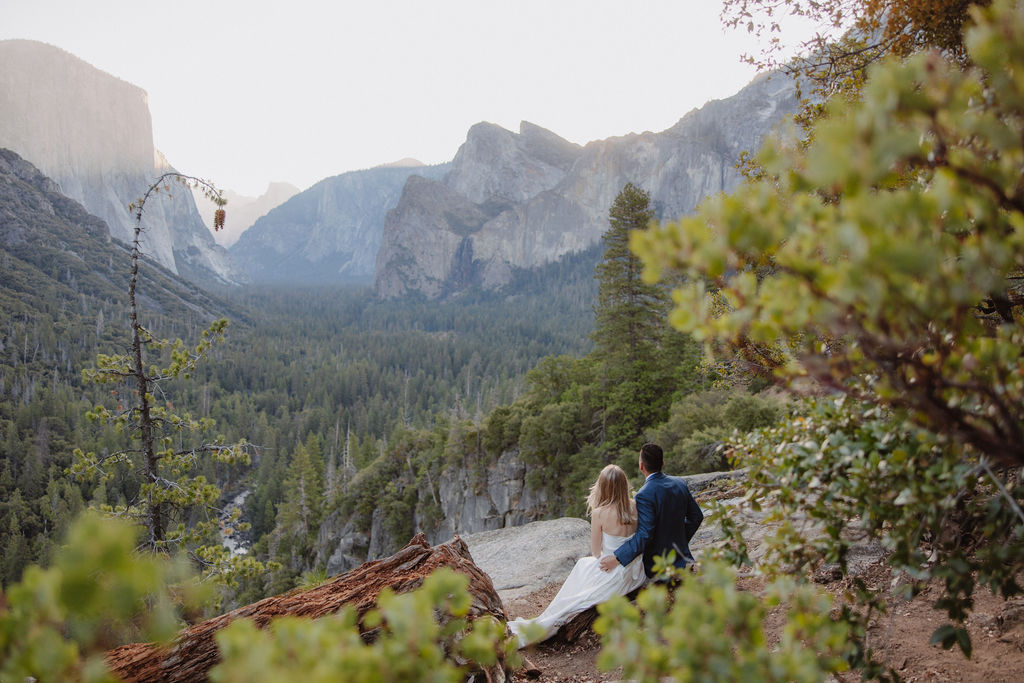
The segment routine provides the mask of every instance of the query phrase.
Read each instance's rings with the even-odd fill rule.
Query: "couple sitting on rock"
[[[616,465],[605,466],[591,490],[587,502],[591,521],[591,555],[580,559],[550,604],[540,616],[532,619],[517,619],[507,624],[519,641],[520,647],[551,637],[560,627],[584,610],[617,595],[625,595],[640,587],[652,576],[653,558],[674,551],[676,567],[681,569],[694,562],[688,544],[703,520],[703,514],[682,478],[662,474],[663,452],[657,444],[647,443],[640,450],[639,466],[646,479],[633,501],[629,496],[629,484],[624,471]]]

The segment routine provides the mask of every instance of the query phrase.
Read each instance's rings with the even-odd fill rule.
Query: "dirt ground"
[[[946,621],[942,612],[935,611],[931,605],[940,594],[940,586],[930,586],[911,601],[893,602],[889,613],[876,619],[869,633],[869,644],[906,682],[981,681],[988,683],[1018,683],[1024,680],[1024,596],[1005,601],[983,588],[975,592],[973,609],[967,625],[973,647],[972,657],[968,660],[957,648],[948,651],[928,643],[932,632]],[[531,679],[523,669],[515,673],[514,681],[567,682],[618,681],[622,671],[600,672],[595,664],[601,645],[597,635],[588,633],[574,643],[561,642],[556,638],[524,652],[541,674]],[[544,610],[560,586],[553,584],[537,592],[508,602],[505,606],[510,618],[535,616]],[[891,575],[885,564],[877,563],[863,576],[869,584],[878,587],[890,585]],[[779,611],[770,614],[765,626],[768,640],[777,640],[785,616]],[[759,579],[741,579],[741,588],[759,593],[763,585]],[[823,587],[840,598],[845,588],[843,581],[836,581]],[[843,683],[861,680],[857,672],[848,672],[835,679]]]

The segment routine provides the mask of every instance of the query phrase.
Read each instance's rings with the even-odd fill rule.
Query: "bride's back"
[[[599,524],[602,532],[615,536],[626,537],[631,536],[636,530],[637,525],[635,521],[629,524],[623,524],[620,519],[614,505],[609,504],[595,508],[592,512],[592,523]],[[636,520],[636,513],[635,502],[630,501],[633,519]]]

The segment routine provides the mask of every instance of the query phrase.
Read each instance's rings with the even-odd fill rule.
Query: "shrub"
[[[603,648],[597,664],[605,672],[621,666],[623,679],[649,681],[667,680],[796,681],[820,682],[829,674],[847,668],[843,657],[847,644],[847,625],[830,619],[831,598],[809,585],[798,585],[790,579],[779,579],[768,585],[763,599],[736,586],[736,574],[724,563],[704,563],[699,574],[686,573],[671,599],[664,585],[652,584],[638,595],[635,606],[620,595],[599,606],[595,630],[601,635]],[[786,621],[779,644],[767,646],[763,626],[771,607],[786,605]]]

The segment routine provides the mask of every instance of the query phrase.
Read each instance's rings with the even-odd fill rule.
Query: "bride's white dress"
[[[509,629],[518,640],[520,649],[533,642],[544,640],[554,635],[559,628],[585,609],[605,601],[615,595],[626,595],[642,585],[646,579],[640,555],[627,566],[617,565],[612,571],[604,572],[599,566],[599,559],[591,556],[579,559],[557,594],[541,615],[531,619],[518,618],[508,623]],[[602,533],[602,557],[611,554],[629,538]],[[543,635],[528,642],[523,631],[527,624],[537,624],[545,629]]]

